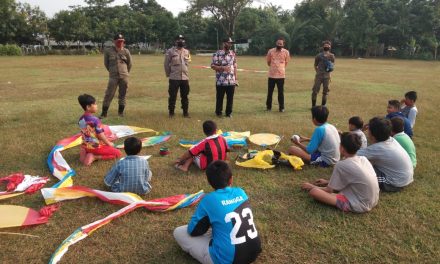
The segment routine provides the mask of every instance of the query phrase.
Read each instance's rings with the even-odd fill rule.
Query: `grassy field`
[[[391,194],[381,193],[379,205],[367,214],[345,214],[333,208],[313,202],[300,188],[300,183],[320,177],[329,178],[332,169],[306,167],[301,171],[294,171],[286,167],[263,171],[233,167],[235,185],[243,187],[251,199],[255,221],[263,243],[263,251],[257,263],[434,263],[440,261],[440,155],[440,126],[435,114],[440,97],[440,63],[431,62],[391,60],[338,59],[333,77],[328,103],[330,111],[329,121],[342,130],[347,130],[349,116],[359,115],[366,121],[377,115],[385,115],[388,99],[401,99],[406,91],[417,90],[419,115],[416,123],[414,140],[417,150],[418,161],[413,184],[400,193]],[[240,87],[236,90],[233,119],[218,119],[214,113],[215,101],[214,72],[207,69],[191,68],[190,119],[183,119],[178,110],[175,119],[168,119],[167,102],[167,80],[164,75],[161,56],[135,56],[125,118],[117,118],[117,100],[113,101],[106,124],[112,125],[123,124],[150,128],[160,131],[172,131],[176,136],[166,143],[172,154],[168,157],[158,156],[160,146],[142,149],[142,154],[152,154],[150,165],[153,172],[152,192],[145,196],[146,200],[183,193],[192,193],[200,190],[211,191],[203,173],[192,167],[188,174],[178,172],[171,165],[172,161],[185,150],[178,146],[178,138],[197,139],[204,137],[200,126],[204,120],[214,119],[222,130],[227,130],[275,133],[284,137],[277,149],[287,150],[291,133],[310,135],[314,129],[310,115],[310,97],[313,78],[313,57],[294,58],[289,66],[285,84],[286,112],[265,112],[267,77],[265,73],[239,72]],[[0,58],[0,126],[2,134],[0,141],[0,176],[6,176],[13,172],[49,176],[46,159],[55,142],[78,132],[77,121],[82,112],[77,100],[78,94],[89,93],[96,97],[100,109],[107,80],[102,56],[42,57],[28,57]],[[194,209],[190,208],[168,213],[153,213],[140,209],[114,221],[72,247],[63,259],[62,263],[196,263],[191,257],[180,250],[172,235],[173,228],[187,223]],[[25,237],[0,233],[0,263],[46,263],[58,245],[77,228],[102,218],[118,210],[120,206],[108,204],[92,198],[63,202],[48,224],[29,228],[0,230],[34,235],[39,237]],[[103,178],[113,161],[98,161],[88,168],[80,166],[77,147],[63,152],[63,156],[76,172],[74,184],[104,190]],[[43,199],[40,193],[4,200],[1,204],[21,205],[37,209],[43,206]],[[267,70],[263,57],[238,57],[239,68]],[[210,57],[193,56],[192,65],[209,65]],[[51,185],[58,181],[51,176]]]

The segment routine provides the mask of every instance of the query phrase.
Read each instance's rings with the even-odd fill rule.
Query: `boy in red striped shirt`
[[[179,158],[176,161],[175,167],[185,172],[187,172],[193,161],[200,169],[204,170],[212,162],[216,160],[226,160],[227,157],[226,152],[228,151],[228,147],[226,141],[221,135],[216,134],[217,130],[217,126],[214,121],[208,120],[203,123],[203,131],[207,137],[203,140],[197,144],[193,146]]]

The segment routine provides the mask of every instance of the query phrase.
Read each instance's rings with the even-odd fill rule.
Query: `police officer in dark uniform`
[[[116,88],[119,87],[118,94],[118,102],[119,106],[118,111],[118,115],[123,118],[126,101],[126,94],[128,87],[128,81],[129,73],[131,69],[132,65],[132,60],[131,55],[128,49],[124,48],[125,40],[122,34],[119,33],[114,36],[114,45],[110,48],[105,50],[104,57],[104,64],[106,68],[109,73],[109,80],[108,85],[106,90],[101,113],[100,118],[104,118],[107,117],[107,113],[111,103],[116,91]]]

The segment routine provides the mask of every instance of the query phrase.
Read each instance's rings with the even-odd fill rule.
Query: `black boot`
[[[125,116],[124,115],[124,112],[123,114],[125,107],[125,105],[119,105],[118,111],[118,115],[121,117]]]
[[[327,97],[328,96],[323,96],[322,99],[322,104],[323,106],[326,105]]]
[[[108,106],[103,106],[102,108],[102,112],[99,118],[102,119],[107,117],[107,113],[109,108]]]

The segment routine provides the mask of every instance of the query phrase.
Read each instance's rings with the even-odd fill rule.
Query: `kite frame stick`
[[[277,143],[276,144],[273,149],[277,149],[276,148],[280,142],[283,138],[285,136],[281,136]]]
[[[0,232],[0,234],[15,235],[26,236],[31,237],[35,237],[39,238],[40,236],[33,235],[27,234],[18,233],[8,232]]]

